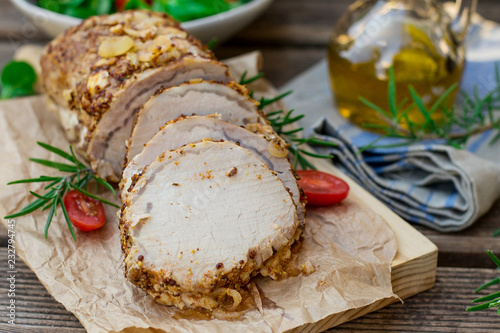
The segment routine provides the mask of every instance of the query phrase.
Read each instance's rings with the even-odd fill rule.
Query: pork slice
[[[246,88],[233,82],[226,84],[215,82],[200,81],[163,89],[149,99],[147,103],[140,110],[128,144],[126,163],[142,151],[143,147],[164,124],[183,115],[207,115],[219,113],[223,120],[240,126],[250,123],[267,123],[258,109],[258,103],[249,97],[249,93]]]
[[[93,168],[100,177],[117,182],[121,179],[122,166],[126,151],[126,140],[130,137],[135,118],[139,109],[148,99],[156,91],[162,87],[177,85],[193,79],[212,79],[224,82],[232,80],[227,67],[218,61],[191,56],[187,56],[169,65],[157,68],[140,73],[126,89],[122,89],[108,110],[104,113],[94,129],[89,135],[90,139],[87,154]],[[159,127],[155,128],[153,134],[157,131]]]
[[[179,118],[169,123],[156,133],[150,141],[145,145],[140,153],[133,158],[124,170],[122,179],[120,183],[122,199],[126,197],[134,175],[139,174],[145,167],[153,162],[162,152],[176,149],[186,144],[195,143],[207,138],[216,141],[222,140],[236,143],[248,150],[274,171],[283,183],[290,191],[296,205],[300,222],[304,223],[304,208],[300,200],[300,191],[291,165],[287,157],[277,157],[270,154],[268,149],[270,142],[266,135],[261,135],[251,132],[246,129],[224,121],[214,116],[193,116]]]
[[[168,305],[213,308],[218,306],[216,299],[222,288],[238,290],[240,286],[245,285],[276,253],[280,253],[292,243],[298,229],[296,208],[290,195],[275,173],[248,150],[233,143],[205,141],[160,154],[136,180],[122,207],[120,219],[121,238],[127,277],[134,283],[150,293],[158,301]]]

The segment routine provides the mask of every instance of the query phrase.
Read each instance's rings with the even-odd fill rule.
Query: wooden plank
[[[491,250],[496,253],[500,253],[500,243],[498,238],[493,237],[493,233],[500,227],[500,199],[493,206],[487,214],[479,219],[474,225],[467,229],[458,233],[444,234],[438,232],[424,227],[417,226],[417,229],[437,245],[439,249],[439,254],[438,265],[452,267],[474,267],[491,268],[495,266],[486,254],[486,250]]]
[[[440,252],[439,259],[439,266],[464,267],[479,267],[494,268],[495,266],[487,254],[487,250],[491,250],[495,253],[500,254],[500,240],[491,236],[487,237],[477,236],[447,235],[433,235],[427,235],[429,239],[437,244]]]
[[[43,40],[47,40],[48,36],[38,27],[20,12],[7,0],[0,0],[1,15],[0,24],[0,39],[11,41],[33,42]]]
[[[464,311],[465,308],[471,305],[471,300],[475,298],[473,291],[479,285],[499,275],[498,271],[486,269],[438,268],[436,286],[430,290],[408,299],[403,303],[399,302],[339,326],[330,332],[339,332],[378,331],[383,332],[412,331],[429,332],[438,330],[444,332],[456,332],[459,327],[461,331],[474,332],[489,332],[498,331],[498,317],[495,311],[491,310],[473,313]],[[34,332],[49,333],[85,332],[75,317],[69,312],[48,293],[28,267],[19,260],[16,264],[17,273],[16,278],[16,327],[6,324],[5,307],[8,301],[6,294],[6,282],[7,274],[6,270],[0,270],[0,314],[2,318],[0,325],[0,333]],[[6,248],[0,248],[0,257],[6,258],[7,252]],[[480,295],[486,295],[486,290]]]
[[[43,40],[47,40],[48,36],[42,32],[43,31],[34,24],[11,4],[10,0],[0,0],[1,15],[0,24],[0,39],[12,41],[16,41],[33,42]]]
[[[404,304],[398,303],[338,327],[334,332],[386,331],[391,332],[487,332],[498,332],[498,317],[494,309],[478,312],[464,312],[465,308],[471,305],[471,300],[477,297],[473,292],[475,288],[486,281],[498,276],[498,271],[485,269],[438,268],[436,287],[424,293],[406,300]],[[486,290],[480,295],[487,295]]]
[[[72,329],[67,328],[55,327],[43,327],[36,325],[31,326],[25,325],[19,327],[13,326],[6,324],[0,324],[0,333],[82,333],[87,332],[83,328],[79,329],[71,328]]]
[[[14,54],[16,49],[15,48],[10,42],[4,41],[5,42],[0,42],[0,69],[3,68],[6,63],[11,60]]]
[[[2,270],[0,274],[0,308],[2,320],[0,326],[0,332],[50,332],[49,327],[57,327],[57,332],[75,332],[75,329],[86,332],[74,315],[66,310],[63,305],[56,301],[47,291],[39,281],[34,273],[19,259],[17,259],[15,270],[15,296],[11,298],[7,296],[11,285],[8,279],[11,273],[6,270]],[[15,300],[15,322],[16,326],[12,326],[7,323],[9,319],[7,309],[11,299]],[[7,248],[0,248],[0,254],[2,258],[7,258]]]

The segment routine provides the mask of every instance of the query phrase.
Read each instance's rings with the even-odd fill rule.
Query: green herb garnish
[[[474,306],[467,308],[466,311],[476,311],[483,310],[491,308],[498,308],[497,311],[498,315],[500,315],[500,291],[498,291],[486,296],[478,298],[472,301],[474,303],[479,303],[484,302],[484,303]],[[500,277],[498,277],[482,285],[475,290],[476,293],[490,286],[500,284]],[[488,253],[493,262],[496,264],[497,268],[500,268],[500,259],[496,256],[489,250]]]
[[[389,110],[385,110],[361,97],[360,99],[365,105],[378,112],[380,118],[385,121],[386,125],[368,124],[362,124],[366,128],[371,128],[384,133],[381,137],[361,149],[361,151],[374,148],[386,148],[410,145],[425,140],[440,140],[445,144],[459,149],[463,147],[469,138],[474,135],[490,129],[498,131],[497,135],[489,143],[493,144],[500,139],[500,71],[498,63],[495,68],[497,81],[497,86],[481,99],[476,88],[473,97],[462,92],[464,100],[463,110],[459,110],[454,106],[447,108],[442,106],[453,90],[457,89],[458,85],[454,84],[445,91],[432,107],[426,107],[422,99],[411,85],[408,88],[412,97],[412,102],[403,101],[399,104],[396,103],[396,88],[393,68],[389,69],[388,97],[389,103]],[[408,111],[417,109],[424,119],[422,123],[412,121],[407,115]],[[399,138],[400,142],[388,146],[377,145],[378,142],[386,137]],[[442,120],[437,122],[432,117],[435,112],[442,112]]]
[[[236,0],[232,1],[224,0],[153,0],[151,8],[152,10],[160,12],[165,12],[172,16],[178,21],[183,22],[210,16],[227,11],[250,1],[248,0]]]
[[[144,1],[142,0],[129,0],[127,1],[126,2],[125,8],[126,10],[137,9],[151,9],[151,6]],[[156,11],[160,11],[162,10],[158,10]]]
[[[139,0],[126,0],[122,1],[112,0],[38,0],[37,5],[45,9],[62,14],[76,17],[84,19],[96,15],[108,14],[116,12],[117,10],[144,9],[167,13],[177,20],[183,22],[201,18],[221,13],[251,1],[249,0],[155,0],[151,1]]]
[[[1,78],[0,77],[1,88],[0,99],[7,99],[16,97],[33,95],[35,94],[34,85],[37,80],[37,74],[31,65],[23,61],[11,61],[2,69]]]
[[[62,14],[84,19],[92,16],[112,13],[115,9],[115,0],[39,0],[37,3],[38,6],[51,11]]]
[[[302,138],[300,135],[304,128],[296,126],[290,126],[306,116],[302,114],[297,116],[293,116],[294,108],[285,113],[282,109],[277,111],[267,113],[267,118],[276,133],[282,137],[289,145],[289,150],[294,156],[294,169],[296,169],[298,164],[305,170],[309,169],[316,170],[315,166],[308,161],[305,155],[317,158],[332,159],[333,155],[323,155],[310,152],[300,147],[306,144],[332,147],[337,145],[331,142],[322,140],[316,137]],[[278,101],[292,93],[292,91],[287,91],[273,98],[269,98],[261,97],[259,108],[261,110],[265,107],[273,103]],[[247,85],[263,77],[264,73],[260,73],[250,78],[246,78],[247,72],[245,70],[238,84]],[[253,90],[250,95],[253,97]]]
[[[95,175],[91,169],[76,158],[71,145],[70,146],[70,154],[60,149],[41,142],[37,142],[39,146],[62,157],[70,162],[69,164],[40,159],[30,158],[30,161],[49,167],[54,168],[62,172],[69,173],[65,176],[41,176],[38,178],[17,180],[6,184],[9,185],[22,183],[51,182],[43,189],[47,192],[42,195],[31,191],[29,193],[38,198],[23,208],[21,211],[4,217],[6,219],[10,219],[28,214],[40,208],[44,211],[50,209],[46,222],[44,232],[45,239],[47,237],[49,228],[53,218],[56,214],[57,206],[61,206],[66,222],[73,238],[76,242],[76,236],[72,225],[69,219],[63,200],[64,194],[70,190],[74,189],[90,197],[117,208],[120,207],[115,204],[88,192],[87,188],[88,182],[92,179],[96,181],[96,187],[99,183],[116,195],[115,191],[109,183]]]
[[[333,147],[337,145],[331,142],[322,140],[316,137],[303,138],[299,136],[299,133],[303,131],[302,127],[287,130],[283,130],[285,126],[296,123],[306,115],[293,116],[294,108],[286,113],[282,110],[269,113],[267,117],[276,133],[279,135],[290,145],[288,149],[294,156],[294,169],[296,169],[299,163],[303,170],[311,169],[316,170],[315,166],[310,163],[304,156],[305,155],[317,158],[332,159],[333,155],[325,155],[312,153],[300,147],[305,144]]]
[[[217,44],[217,40],[219,40],[215,37],[211,38],[207,43],[207,47],[211,50],[213,50],[216,44]]]

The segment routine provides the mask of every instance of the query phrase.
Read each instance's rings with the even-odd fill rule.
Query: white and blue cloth
[[[363,130],[348,122],[338,114],[331,94],[326,60],[318,64],[282,88],[282,91],[294,90],[285,100],[286,104],[296,109],[298,114],[307,114],[300,123],[306,130],[305,135],[314,135],[336,143],[336,148],[316,148],[323,153],[334,154],[333,163],[409,222],[424,225],[443,232],[452,232],[461,230],[469,226],[490,209],[492,205],[500,196],[500,142],[490,146],[490,140],[496,133],[488,131],[472,137],[462,151],[436,142],[423,142],[405,147],[366,150],[360,153],[359,148],[368,145],[379,136]],[[480,94],[486,94],[497,84],[495,74],[495,62],[500,62],[500,26],[476,16],[467,41],[467,60],[461,89],[472,94],[475,86],[479,89]],[[376,144],[381,145],[394,143],[398,139],[386,138]]]

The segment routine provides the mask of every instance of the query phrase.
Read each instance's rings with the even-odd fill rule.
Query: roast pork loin
[[[299,219],[302,223],[304,219],[304,207],[300,200],[300,191],[291,165],[287,157],[286,143],[276,135],[269,125],[257,126],[251,123],[250,127],[257,133],[250,132],[246,129],[219,119],[215,114],[208,116],[194,116],[188,117],[184,116],[174,120],[163,126],[143,148],[141,152],[132,159],[124,170],[122,180],[120,184],[122,200],[126,197],[134,176],[142,172],[145,167],[153,162],[162,152],[176,149],[184,145],[200,141],[207,138],[216,141],[222,140],[235,143],[248,150],[268,166],[270,170],[274,171],[291,193],[297,208]],[[269,146],[280,145],[283,152],[280,156],[273,156],[270,152]],[[226,157],[231,160],[232,156]]]
[[[249,92],[245,87],[233,82],[225,84],[198,80],[192,82],[168,88],[163,88],[154,95],[148,101],[140,110],[129,141],[126,160],[130,161],[133,157],[141,152],[144,146],[162,126],[169,121],[177,118],[182,115],[207,115],[219,113],[224,121],[241,126],[251,123],[268,124],[257,107],[259,103],[249,97]]]
[[[123,249],[126,275],[130,281],[145,290],[158,302],[179,307],[213,309],[227,306],[234,309],[242,299],[238,291],[253,276],[260,273],[276,277],[283,273],[282,265],[290,255],[290,247],[297,238],[299,227],[296,207],[290,194],[276,174],[248,150],[233,143],[225,142],[202,141],[160,154],[134,181],[120,213],[121,240]]]
[[[43,82],[50,107],[56,111],[71,143],[90,163],[97,175],[110,181],[119,182],[122,176],[124,161],[128,163],[121,186],[122,209],[118,212],[126,278],[153,296],[155,301],[180,308],[223,309],[236,310],[241,301],[241,289],[255,275],[269,276],[274,279],[286,275],[286,265],[291,256],[291,247],[299,238],[304,226],[304,209],[295,177],[287,156],[287,145],[272,129],[246,88],[234,83],[227,66],[216,60],[212,52],[180,28],[179,24],[163,14],[139,10],[89,18],[58,37],[47,46],[41,60]]]
[[[147,11],[128,11],[107,16],[92,17],[71,28],[48,44],[41,59],[43,83],[47,94],[50,106],[58,112],[62,123],[72,144],[87,158],[98,175],[112,181],[119,181],[126,149],[125,140],[129,138],[137,111],[157,89],[163,86],[175,85],[197,78],[226,82],[232,79],[226,66],[216,60],[212,52],[180,28],[179,24],[163,14]]]

